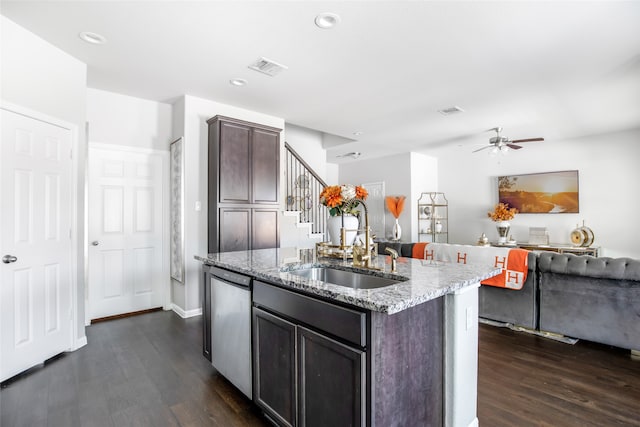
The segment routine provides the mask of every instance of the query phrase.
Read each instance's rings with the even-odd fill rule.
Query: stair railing
[[[286,190],[285,211],[300,211],[300,222],[312,223],[312,233],[320,233],[325,234],[326,230],[327,214],[327,208],[319,202],[319,196],[323,188],[327,186],[326,182],[311,168],[289,144],[285,142],[286,153],[285,158],[286,165],[285,169],[286,177]]]

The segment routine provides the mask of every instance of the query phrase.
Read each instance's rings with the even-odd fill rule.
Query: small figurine
[[[482,233],[477,243],[478,246],[487,246],[489,245],[489,241],[488,238],[485,233]]]

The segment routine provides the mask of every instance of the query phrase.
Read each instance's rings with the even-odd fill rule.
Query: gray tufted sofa
[[[479,314],[481,318],[507,323],[535,330],[554,333],[634,350],[640,350],[640,260],[625,258],[595,258],[590,256],[531,251],[528,256],[528,276],[522,289],[517,291],[482,285],[479,291]],[[379,242],[377,251],[382,255],[386,246],[395,249],[401,256],[412,257],[413,243]]]
[[[568,336],[635,350],[640,349],[640,261],[627,258],[602,258],[545,252],[538,254],[539,292],[540,296],[539,315],[539,329]]]

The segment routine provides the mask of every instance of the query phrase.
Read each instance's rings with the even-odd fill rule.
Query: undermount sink
[[[312,267],[288,271],[289,274],[300,276],[313,280],[323,281],[324,282],[356,289],[371,289],[383,287],[402,282],[408,279],[400,279],[380,277],[352,271],[341,270],[328,267]]]

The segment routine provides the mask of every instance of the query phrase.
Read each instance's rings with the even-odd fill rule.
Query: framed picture
[[[502,176],[498,176],[498,184],[499,202],[507,204],[511,207],[518,209],[519,213],[579,213],[579,183],[577,170],[564,171]]]
[[[172,279],[182,283],[184,282],[184,187],[184,157],[183,152],[184,138],[182,137],[171,143],[170,148],[170,274]]]

